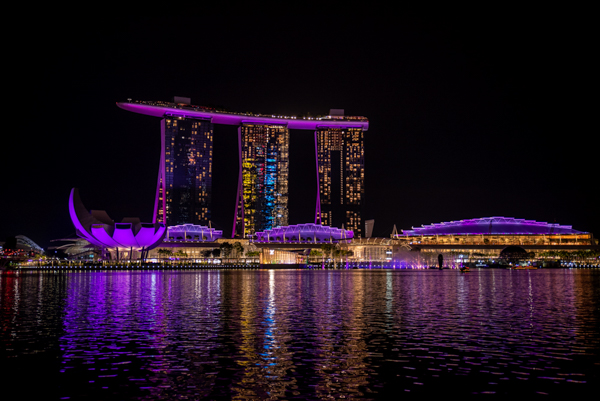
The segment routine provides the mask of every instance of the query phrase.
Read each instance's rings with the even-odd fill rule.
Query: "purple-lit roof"
[[[342,239],[349,239],[353,238],[353,231],[341,229],[333,227],[310,223],[305,224],[291,225],[267,230],[256,233],[256,242],[325,242],[338,241]]]
[[[571,226],[538,222],[533,220],[517,219],[510,217],[498,217],[492,217],[437,223],[416,228],[414,227],[410,230],[402,230],[402,235],[409,236],[434,235],[465,235],[469,234],[516,235],[555,234],[583,234],[584,232],[573,230]]]
[[[117,102],[117,106],[125,110],[133,112],[162,118],[168,116],[202,119],[209,119],[213,124],[236,125],[248,124],[271,125],[286,125],[289,129],[314,130],[321,128],[361,128],[365,131],[368,130],[369,123],[364,118],[361,120],[352,120],[352,116],[345,119],[307,119],[291,117],[261,116],[239,113],[228,113],[205,109],[182,108],[166,105],[154,105],[143,103]]]
[[[164,241],[168,242],[173,236],[173,240],[194,241],[213,241],[222,238],[223,234],[222,230],[218,230],[206,226],[190,224],[179,225],[169,226],[167,229],[167,235]]]

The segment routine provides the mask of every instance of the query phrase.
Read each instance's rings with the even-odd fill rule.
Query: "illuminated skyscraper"
[[[211,217],[212,175],[213,124],[208,120],[195,119],[182,117],[166,116],[161,123],[161,156],[154,212],[155,220],[163,223],[169,226],[183,224],[192,224],[207,225]]]
[[[243,124],[238,129],[239,150],[240,164],[234,233],[243,237],[280,226],[288,225],[288,197],[289,131],[287,127],[282,125],[271,125]]]
[[[236,125],[238,129],[239,178],[232,235],[244,237],[288,224],[289,128],[314,132],[317,173],[317,200],[315,210],[315,223],[353,230],[356,238],[364,235],[361,211],[364,203],[364,160],[363,137],[369,126],[368,118],[359,116],[345,116],[343,110],[331,110],[327,117],[297,117],[229,112],[208,107],[191,105],[189,98],[175,98],[173,102],[151,101],[130,101],[117,103],[118,107],[132,112],[162,118],[162,138],[161,157],[154,213],[156,220],[167,225],[194,224],[206,225],[211,216],[211,199],[213,124]]]
[[[319,195],[317,201],[316,221],[328,226],[339,227],[343,225],[348,230],[353,230],[355,237],[360,237],[363,233],[361,210],[364,202],[364,162],[363,131],[362,127],[350,128],[319,128],[315,133],[317,160]]]

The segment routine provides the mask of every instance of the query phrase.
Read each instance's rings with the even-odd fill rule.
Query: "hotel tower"
[[[363,232],[361,210],[364,203],[364,157],[363,134],[362,128],[322,128],[315,131],[317,155],[318,185],[319,194],[316,209],[316,223],[329,226],[339,227],[343,225],[345,229],[354,231],[355,237],[360,237]]]
[[[238,138],[240,157],[240,166],[236,204],[236,213],[233,231],[243,238],[262,231],[288,225],[288,176],[289,154],[289,131],[286,125],[271,125],[243,124],[238,129]]]
[[[129,111],[161,118],[161,155],[154,211],[155,220],[168,226],[186,224],[207,225],[211,217],[213,138],[213,124],[238,125],[238,154],[239,172],[232,232],[232,237],[252,237],[255,233],[288,225],[288,205],[289,147],[290,129],[306,130],[314,132],[317,175],[315,215],[315,223],[353,230],[355,238],[364,234],[362,210],[364,203],[364,153],[363,138],[369,124],[365,117],[345,116],[343,110],[332,109],[327,117],[303,118],[245,113],[233,113],[190,104],[190,98],[175,98],[173,102],[130,101],[117,103],[118,107]]]
[[[213,125],[210,121],[179,116],[165,116],[161,122],[161,153],[154,212],[154,222],[161,222],[169,226],[189,223],[200,225],[208,225],[211,215]]]

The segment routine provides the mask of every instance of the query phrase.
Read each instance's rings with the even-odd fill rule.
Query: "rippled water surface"
[[[599,390],[600,368],[600,270],[540,270],[534,271],[478,270],[465,274],[446,270],[394,271],[390,270],[336,271],[199,271],[23,273],[6,272],[1,275],[0,344],[3,389],[16,388],[19,399],[34,392],[48,399],[386,399],[417,395],[577,395]]]

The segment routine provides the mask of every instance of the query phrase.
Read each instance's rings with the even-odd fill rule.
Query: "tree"
[[[215,249],[211,251],[213,252],[212,253],[213,257],[217,258],[220,257],[221,253],[221,250],[219,249]]]
[[[249,257],[256,257],[260,255],[260,251],[248,251],[247,253],[246,251],[246,256]]]
[[[319,250],[315,249],[312,249],[310,252],[309,256],[314,258],[323,256],[323,252]]]
[[[173,252],[171,250],[162,248],[160,249],[158,249],[157,253],[162,256],[164,257],[168,256],[172,256],[173,254]]]
[[[354,252],[350,250],[343,250],[343,255],[345,258],[347,264],[347,261],[348,257],[352,257],[354,254]]]
[[[331,256],[332,253],[336,246],[333,244],[323,244],[321,245],[321,249],[323,252],[324,256]]]
[[[336,245],[332,244],[322,244],[321,247],[321,249],[323,253],[323,264],[324,262],[325,257],[330,257],[331,259],[332,253],[336,247]]]
[[[332,252],[332,253],[334,260],[334,265],[336,265],[337,267],[336,261],[337,263],[337,258],[339,258],[341,264],[345,259],[346,263],[347,261],[348,256],[353,256],[353,252],[348,250],[340,249],[335,248]]]
[[[237,258],[243,256],[244,249],[240,242],[235,241],[233,245],[233,249]]]
[[[225,258],[229,257],[233,249],[233,245],[228,242],[224,242],[220,244],[220,254]]]

